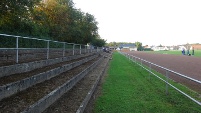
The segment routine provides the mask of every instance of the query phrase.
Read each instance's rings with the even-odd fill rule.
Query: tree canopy
[[[50,39],[72,43],[86,44],[89,43],[95,46],[104,46],[106,41],[101,38],[98,33],[98,23],[95,18],[92,14],[82,12],[80,9],[76,9],[72,0],[1,0],[0,7],[0,33],[11,34],[17,35],[30,36],[42,38],[48,38]]]
[[[110,46],[117,47],[123,44],[134,44],[136,43],[128,42],[110,42],[105,45]]]
[[[142,51],[143,47],[142,49],[142,43],[140,42],[135,42],[135,44],[137,48],[138,51]]]

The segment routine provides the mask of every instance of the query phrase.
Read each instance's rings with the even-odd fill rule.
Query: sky
[[[112,42],[134,42],[138,41],[145,45],[160,45],[160,44],[168,46],[173,45],[177,45],[189,43],[201,43],[201,0],[73,0],[75,7],[82,10],[83,12],[92,14],[96,19],[98,23],[99,31],[98,29],[99,34],[103,39],[107,40],[107,43]]]

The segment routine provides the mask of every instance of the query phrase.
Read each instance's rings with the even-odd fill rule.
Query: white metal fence
[[[127,58],[135,63],[140,66],[147,71],[162,81],[166,83],[166,94],[168,94],[168,86],[172,87],[173,88],[177,91],[185,96],[194,102],[201,106],[201,102],[195,99],[189,95],[179,89],[173,85],[168,81],[169,77],[169,73],[172,73],[177,75],[181,77],[189,80],[192,81],[200,86],[201,85],[201,81],[197,80],[187,76],[174,71],[163,67],[159,65],[153,63],[138,57],[122,52],[119,52],[123,55],[127,57]],[[166,75],[166,80],[165,80],[162,78],[158,76],[158,75],[151,71],[152,70],[152,66],[155,66],[161,69],[165,70],[166,74],[165,77]],[[143,65],[142,61],[143,62],[144,62],[148,64],[147,66],[150,68],[147,68],[144,66]]]
[[[97,47],[90,45],[77,44],[73,43],[62,42],[50,40],[35,38],[19,36],[4,34],[0,34],[0,57],[7,57],[8,60],[9,55],[11,55],[15,56],[15,62],[18,63],[19,63],[20,52],[23,51],[29,52],[31,54],[35,54],[36,52],[34,51],[39,51],[39,53],[43,54],[43,58],[45,54],[45,59],[49,59],[50,58],[50,54],[54,52],[56,57],[65,57],[69,55],[82,54],[94,52],[97,52],[103,49],[101,47]],[[30,52],[31,50],[33,52]],[[11,54],[6,54],[9,53]],[[28,43],[30,44],[27,44]],[[11,52],[8,52],[9,51]],[[70,54],[67,54],[68,53]]]

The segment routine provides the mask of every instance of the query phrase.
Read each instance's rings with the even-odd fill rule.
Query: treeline
[[[107,46],[114,47],[120,47],[120,45],[125,44],[134,44],[137,48],[138,51],[142,51],[143,50],[142,43],[137,41],[138,42],[133,43],[129,42],[111,42],[106,44]]]
[[[116,46],[117,47],[123,44],[134,44],[136,43],[128,42],[110,42],[106,44],[107,46],[114,47]]]
[[[1,0],[0,7],[0,33],[19,35],[35,37],[67,42],[72,43],[86,44],[89,43],[95,46],[104,46],[106,41],[99,36],[98,31],[97,22],[94,16],[88,13],[85,13],[80,10],[75,8],[72,0]]]

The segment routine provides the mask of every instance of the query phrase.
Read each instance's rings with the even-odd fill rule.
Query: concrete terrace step
[[[90,98],[93,94],[93,92],[96,88],[96,87],[104,72],[110,59],[110,57],[106,58],[106,57],[91,71],[81,80],[69,91],[61,96],[59,99],[46,109],[43,113],[56,113],[56,112],[60,113],[64,112],[69,113],[76,113],[77,110],[77,113],[81,113],[84,111],[85,107],[87,104]],[[90,113],[93,111],[88,111],[87,109],[86,113]],[[106,54],[106,56],[110,55],[111,54]]]
[[[39,60],[43,60],[47,59],[47,49],[45,48],[21,48],[20,50],[19,48],[18,59],[19,63],[31,62]],[[16,64],[16,49],[0,48],[0,66],[11,65]],[[50,59],[59,58],[65,56],[71,56],[73,55],[73,51],[72,49],[68,49],[64,51],[62,50],[64,49],[56,49],[50,48],[49,50],[49,54],[48,54]],[[76,49],[74,49],[74,55],[78,55],[80,54],[80,50]],[[81,54],[86,54],[90,52],[82,49]]]
[[[68,61],[79,58],[90,55],[95,54],[93,53],[89,53],[89,54],[69,56],[67,57],[59,58],[44,60],[30,62],[26,63],[18,64],[13,65],[5,66],[0,67],[0,78],[6,76],[8,76],[14,74],[26,72],[39,68],[46,66],[52,65],[55,64],[62,62]]]
[[[37,84],[29,88],[14,95],[4,99],[0,101],[0,112],[23,112],[21,111],[28,112],[41,112],[59,98],[62,94],[66,92],[70,89],[94,67],[95,67],[95,64],[97,64],[100,58],[100,57],[89,61],[81,65],[66,72],[60,74],[55,77],[52,78],[43,82]]]
[[[78,61],[82,60],[91,56],[92,56],[94,55],[90,55],[88,56],[82,57],[75,59],[63,62],[61,62],[54,64],[46,66],[39,68],[26,72],[14,74],[7,76],[1,77],[0,80],[0,86],[13,82],[29,77],[39,74],[52,70],[56,68],[61,67],[68,64]]]
[[[16,79],[10,83],[9,84],[9,80],[7,80],[7,81],[8,82],[2,85],[1,83],[0,90],[0,100],[4,98],[8,97],[12,95],[28,88],[36,84],[52,78],[62,73],[80,65],[90,60],[91,60],[98,56],[97,55],[93,55],[85,58],[80,59],[76,59],[79,61],[67,62],[61,63],[58,65],[56,65],[56,68],[49,70],[42,70],[37,73],[38,74],[33,73],[35,74],[27,73],[25,74],[24,78]],[[0,82],[6,81],[6,79],[2,79],[5,78],[5,77],[1,78],[0,77]],[[14,76],[13,78],[12,76],[8,79],[17,78]],[[29,77],[25,77],[27,76],[27,74],[29,75]]]

